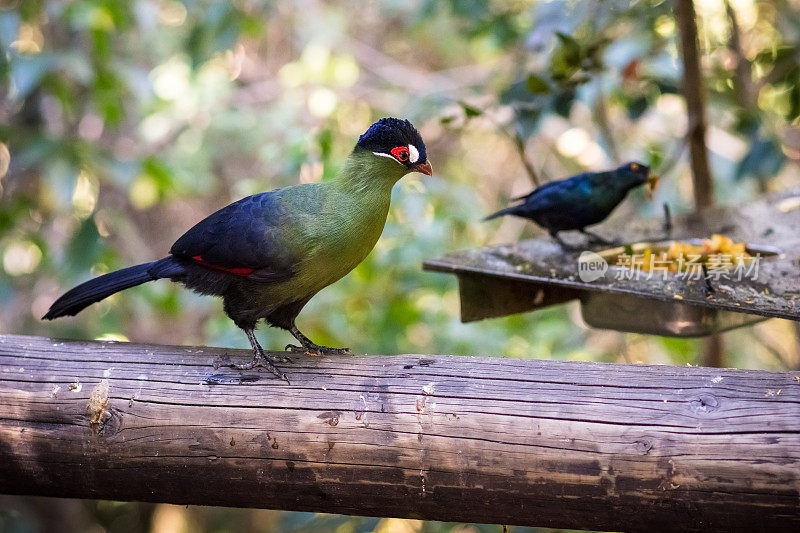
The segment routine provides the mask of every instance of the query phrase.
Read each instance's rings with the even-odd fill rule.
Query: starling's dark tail
[[[156,279],[180,276],[185,272],[184,267],[172,257],[167,257],[157,261],[138,265],[118,270],[90,280],[68,291],[53,303],[43,318],[48,320],[64,316],[73,316],[88,306],[122,290]]]
[[[484,218],[483,221],[487,221],[495,218],[509,214],[517,214],[517,206],[513,206],[508,208],[500,210]]]

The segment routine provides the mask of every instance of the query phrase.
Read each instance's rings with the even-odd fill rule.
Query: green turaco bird
[[[222,296],[225,313],[246,333],[255,354],[252,362],[237,368],[265,367],[281,378],[287,378],[265,354],[254,333],[257,322],[263,318],[269,325],[287,330],[297,339],[299,346],[287,345],[287,350],[321,354],[347,353],[348,348],[330,348],[315,344],[298,330],[295,320],[301,310],[316,293],[346,275],[370,253],[382,233],[387,217],[393,185],[409,172],[432,173],[425,146],[418,132],[409,121],[385,117],[372,125],[362,136],[334,179],[320,183],[296,185],[250,196],[227,206],[199,222],[175,242],[167,257],[110,273],[88,281],[70,290],[53,303],[44,319],[75,315],[87,306],[124,289],[165,277],[200,293]]]

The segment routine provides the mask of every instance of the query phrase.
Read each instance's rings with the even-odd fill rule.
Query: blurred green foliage
[[[683,138],[686,128],[675,20],[669,2],[659,0],[617,1],[422,0],[406,3],[375,1],[357,8],[345,1],[163,0],[7,0],[0,3],[0,257],[0,332],[247,347],[247,340],[223,314],[218,300],[198,296],[167,282],[149,284],[112,297],[72,319],[43,324],[38,319],[59,293],[90,276],[163,256],[174,239],[203,216],[244,195],[304,181],[329,179],[367,125],[383,115],[408,116],[421,130],[437,173],[430,179],[411,174],[397,185],[387,228],[374,253],[350,275],[316,297],[300,316],[300,325],[315,341],[370,353],[445,353],[696,365],[699,341],[654,338],[585,329],[571,306],[466,325],[458,323],[458,292],[452,277],[420,272],[420,262],[452,250],[510,241],[541,234],[522,220],[482,225],[481,216],[533,186],[523,158],[542,180],[641,159],[665,174],[655,205],[634,194],[614,217],[655,216],[666,201],[677,211],[690,209],[691,190]],[[709,143],[719,202],[750,200],[757,193],[798,185],[800,150],[800,24],[798,0],[696,1],[710,120]],[[733,366],[776,368],[798,365],[794,331],[787,322],[771,321],[754,329],[730,333],[729,356]],[[370,531],[387,522],[370,519],[277,513],[263,523],[289,531]],[[103,503],[88,508],[100,528],[120,532],[114,513],[132,513],[131,523],[149,524],[153,507]],[[207,531],[228,531],[250,519],[229,510],[205,510],[189,517]],[[27,531],[32,523],[7,512],[0,517],[0,529]],[[260,331],[270,348],[280,348],[289,340],[284,331]],[[408,531],[453,531],[462,526],[414,523]]]

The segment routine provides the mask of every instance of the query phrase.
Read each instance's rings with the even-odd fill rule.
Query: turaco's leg
[[[288,377],[269,360],[254,334],[254,329],[250,328],[243,329],[248,337],[254,352],[254,357],[252,361],[244,365],[231,365],[235,368],[242,370],[249,370],[258,367],[264,367],[278,377],[289,383]]]
[[[297,339],[301,346],[291,345],[292,344],[286,346],[286,351],[297,352],[303,352],[315,355],[337,355],[348,354],[350,353],[349,348],[334,348],[317,345],[302,333],[297,328],[293,321],[288,329],[293,336]]]

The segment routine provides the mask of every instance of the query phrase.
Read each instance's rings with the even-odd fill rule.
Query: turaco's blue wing
[[[282,208],[278,191],[271,191],[246,197],[223,208],[204,219],[191,228],[173,244],[170,253],[176,256],[194,261],[206,267],[257,281],[270,282],[285,281],[293,276],[295,261],[285,241],[287,227],[286,213]]]

